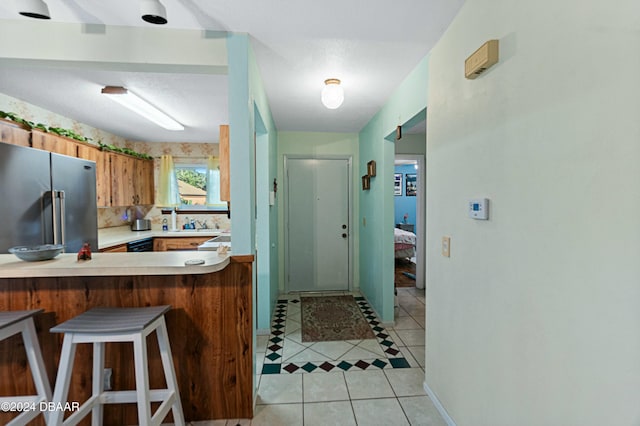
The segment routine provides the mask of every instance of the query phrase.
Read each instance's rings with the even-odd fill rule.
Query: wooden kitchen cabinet
[[[7,143],[26,147],[30,147],[30,131],[24,128],[19,124],[8,120],[0,119],[0,142],[4,142]]]
[[[34,148],[69,156],[78,157],[78,147],[81,143],[76,142],[71,139],[54,134],[33,129],[31,133],[31,146]]]
[[[109,157],[107,152],[101,151],[98,147],[94,147],[84,144],[78,146],[78,157],[84,159],[96,162],[96,187],[97,203],[98,207],[107,207],[111,206],[111,173],[109,163]]]
[[[205,236],[201,237],[186,237],[164,238],[154,238],[154,251],[164,251],[187,250],[197,250],[198,246],[202,244],[211,238],[213,238],[209,236]]]
[[[138,196],[138,200],[137,204],[146,205],[154,204],[155,198],[154,171],[154,160],[136,159],[134,184],[135,192]]]
[[[135,158],[127,155],[115,153],[109,153],[110,162],[111,184],[111,206],[118,206],[141,205],[150,205],[154,203],[154,178],[153,161]]]
[[[127,252],[127,244],[120,244],[118,245],[102,249],[98,250],[101,252],[108,253],[123,252]]]

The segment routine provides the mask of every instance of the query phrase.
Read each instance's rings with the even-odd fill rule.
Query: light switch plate
[[[442,236],[442,246],[441,248],[442,256],[446,257],[450,257],[450,237],[446,236]]]

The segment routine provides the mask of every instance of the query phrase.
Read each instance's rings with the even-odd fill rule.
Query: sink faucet
[[[195,222],[197,222],[200,228],[198,229],[208,229],[208,226],[206,220],[202,221],[202,222],[198,220]]]

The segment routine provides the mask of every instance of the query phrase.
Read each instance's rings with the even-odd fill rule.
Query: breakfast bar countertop
[[[229,264],[230,255],[220,255],[216,252],[179,251],[169,252],[113,253],[93,253],[91,260],[78,261],[76,253],[62,254],[51,260],[35,262],[29,262],[23,261],[10,254],[0,254],[0,278],[62,277],[79,276],[113,276],[205,274],[219,271],[223,269]],[[189,261],[204,262],[199,264],[188,265]]]

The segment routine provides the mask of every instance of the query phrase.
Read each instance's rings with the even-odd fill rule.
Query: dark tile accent
[[[264,364],[262,370],[262,374],[279,374],[280,372],[281,364]]]
[[[390,336],[389,335],[384,333],[379,333],[375,336],[382,339],[385,339]]]
[[[345,361],[341,361],[337,366],[339,368],[340,368],[345,371],[349,370],[353,365]]]
[[[310,373],[319,367],[309,362],[308,362],[301,368]]]
[[[294,300],[290,300],[289,303],[299,303],[300,301],[296,299]]]
[[[388,340],[384,340],[378,343],[380,343],[380,344],[385,346],[388,347],[392,346],[393,344],[393,342]]]
[[[358,360],[354,365],[359,368],[363,370],[366,370],[370,365],[370,364],[362,360]]]
[[[285,327],[286,326],[284,326],[280,324],[275,324],[277,325],[274,325],[271,327],[277,330],[279,330]]]
[[[393,356],[397,355],[399,352],[398,350],[391,348],[389,348],[384,351],[387,353],[388,353]]]
[[[281,334],[285,333],[279,330],[274,330],[276,331],[272,331],[272,334],[276,336],[283,335]]]
[[[334,368],[336,367],[334,365],[330,363],[325,361],[324,363],[319,366],[319,368],[323,369],[324,371],[328,372]]]
[[[282,349],[282,346],[275,344],[270,346],[269,345],[268,349],[274,352],[276,352],[281,349]]]
[[[274,352],[266,356],[266,358],[267,358],[272,361],[274,361],[282,357],[278,354]]]
[[[293,373],[299,369],[299,367],[292,363],[291,363],[282,369],[290,373]]]
[[[286,299],[279,299],[278,298],[277,303],[286,303],[289,301]]]
[[[281,342],[284,340],[278,337],[273,337],[275,338],[270,339],[271,342],[276,344]]]
[[[390,358],[389,361],[392,367],[395,368],[410,368],[409,364],[405,358]]]
[[[387,364],[387,363],[379,359],[377,359],[373,361],[371,365],[372,365],[381,369],[383,369]]]

